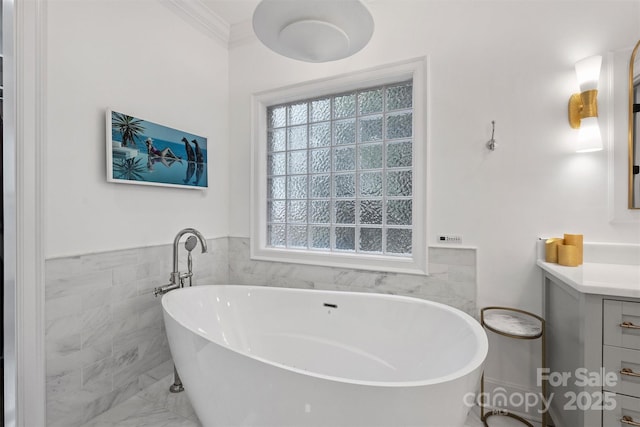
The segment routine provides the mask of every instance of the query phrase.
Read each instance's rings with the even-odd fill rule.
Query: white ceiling
[[[261,0],[201,0],[207,7],[231,26],[243,22],[251,20],[255,8],[260,1]]]
[[[260,0],[201,0],[203,4],[209,8],[213,12],[225,21],[231,26],[248,21],[251,21],[254,11]],[[362,0],[366,5],[371,6],[376,0]]]
[[[177,11],[188,18],[196,25],[201,27],[213,36],[219,39],[229,46],[240,44],[255,38],[252,23],[253,12],[261,0],[169,0],[169,4],[178,4]],[[362,0],[365,5],[370,7],[378,0]]]

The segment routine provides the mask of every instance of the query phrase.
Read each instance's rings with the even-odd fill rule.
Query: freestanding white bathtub
[[[204,427],[225,426],[327,426],[421,426],[448,427],[463,426],[469,409],[469,392],[476,392],[488,348],[486,334],[477,321],[465,313],[445,305],[414,298],[376,294],[307,290],[255,286],[215,285],[186,288],[168,292],[162,299],[164,318],[172,356],[191,402]]]

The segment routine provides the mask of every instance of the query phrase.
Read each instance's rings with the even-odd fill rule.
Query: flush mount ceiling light
[[[374,25],[372,16],[365,5],[360,0],[263,0],[257,7],[253,16],[253,28],[258,38],[270,49],[284,56],[304,61],[317,63],[337,60],[353,55],[364,47],[372,37]]]

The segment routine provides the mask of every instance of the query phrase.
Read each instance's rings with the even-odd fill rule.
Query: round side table
[[[542,369],[546,368],[545,347],[545,320],[541,317],[531,313],[518,309],[506,307],[490,306],[481,309],[480,316],[482,326],[486,329],[497,334],[510,338],[525,340],[541,339],[542,363]],[[502,410],[485,413],[484,390],[484,373],[481,380],[481,398],[480,405],[483,424],[488,427],[487,419],[493,416],[507,416],[517,420],[529,427],[534,427],[531,423],[520,416],[507,411]],[[547,411],[542,412],[542,427],[547,427]],[[546,382],[543,378],[541,385],[542,391],[542,395],[546,400]]]

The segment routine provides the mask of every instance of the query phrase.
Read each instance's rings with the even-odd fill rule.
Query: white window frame
[[[252,152],[250,257],[254,260],[273,261],[335,267],[427,275],[427,176],[428,170],[427,99],[427,59],[423,57],[389,65],[253,94],[252,99]],[[413,153],[412,253],[411,257],[338,252],[322,252],[304,249],[267,247],[267,107],[280,104],[376,86],[398,83],[407,80],[413,80]]]

